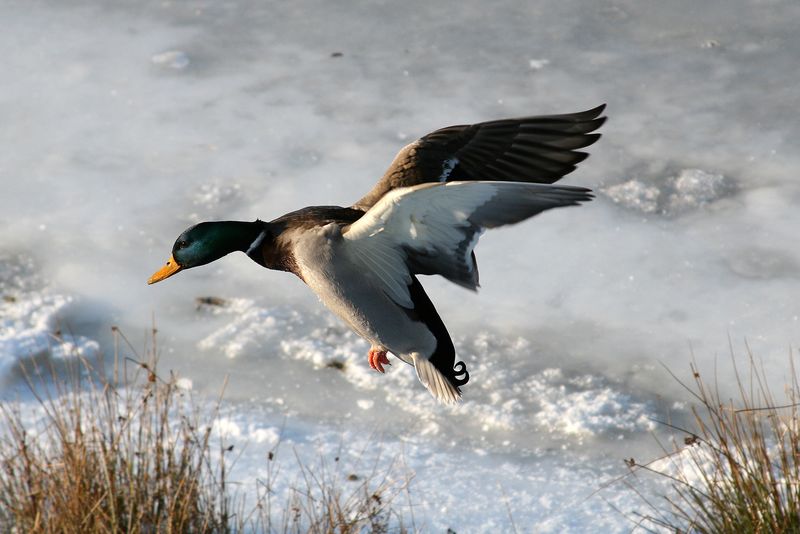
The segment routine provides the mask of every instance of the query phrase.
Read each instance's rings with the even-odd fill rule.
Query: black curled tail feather
[[[448,376],[446,375],[448,379],[457,389],[462,386],[468,383],[469,379],[469,373],[466,368],[466,364],[462,361],[458,361],[455,365],[453,369],[453,376]]]
[[[455,349],[449,334],[439,315],[417,278],[413,276],[409,287],[411,299],[414,304],[414,310],[408,310],[409,316],[413,319],[424,323],[435,337],[437,342],[436,349],[427,359],[440,371],[456,389],[460,393],[460,387],[465,385],[469,380],[469,374],[464,361],[456,361]]]

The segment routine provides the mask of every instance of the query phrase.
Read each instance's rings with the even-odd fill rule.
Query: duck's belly
[[[369,274],[362,273],[351,285],[346,279],[348,273],[336,273],[340,276],[326,276],[324,281],[309,285],[317,294],[326,306],[349,325],[354,331],[374,345],[387,349],[399,357],[415,352],[426,356],[432,354],[436,347],[436,339],[423,322],[412,320],[406,311],[389,298],[374,282]]]
[[[345,254],[337,254],[335,243],[328,240],[317,240],[313,249],[307,248],[303,257],[297,257],[303,279],[327,307],[348,324],[354,331],[374,345],[388,350],[408,362],[408,355],[414,352],[427,356],[433,353],[436,347],[436,339],[424,323],[412,319],[406,310],[388,297],[381,288],[379,279],[362,265],[356,264]]]

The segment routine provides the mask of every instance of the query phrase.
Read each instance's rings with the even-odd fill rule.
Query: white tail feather
[[[411,355],[419,380],[437,400],[446,404],[456,404],[461,399],[461,395],[458,391],[442,373],[425,357],[415,353]]]

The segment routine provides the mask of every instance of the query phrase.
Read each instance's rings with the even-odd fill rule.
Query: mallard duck
[[[593,132],[603,124],[604,105],[584,112],[500,120],[441,128],[402,148],[378,183],[365,196],[349,207],[327,206],[306,207],[266,222],[215,221],[196,224],[177,237],[168,262],[148,279],[150,285],[182,271],[209,263],[238,250],[263,267],[293,273],[309,286],[326,306],[372,345],[367,358],[370,366],[381,374],[389,364],[388,353],[415,367],[418,378],[436,399],[446,403],[456,403],[470,377],[464,362],[457,359],[449,333],[417,276],[437,274],[474,292],[480,285],[474,249],[483,230],[516,223],[549,209],[576,205],[594,198],[588,188],[550,185],[575,169],[589,154],[577,150],[593,144],[601,135]]]

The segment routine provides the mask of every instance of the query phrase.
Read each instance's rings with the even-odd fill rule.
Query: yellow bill
[[[148,279],[147,284],[153,284],[169,277],[180,271],[182,268],[175,260],[172,254],[164,266],[156,272]]]

